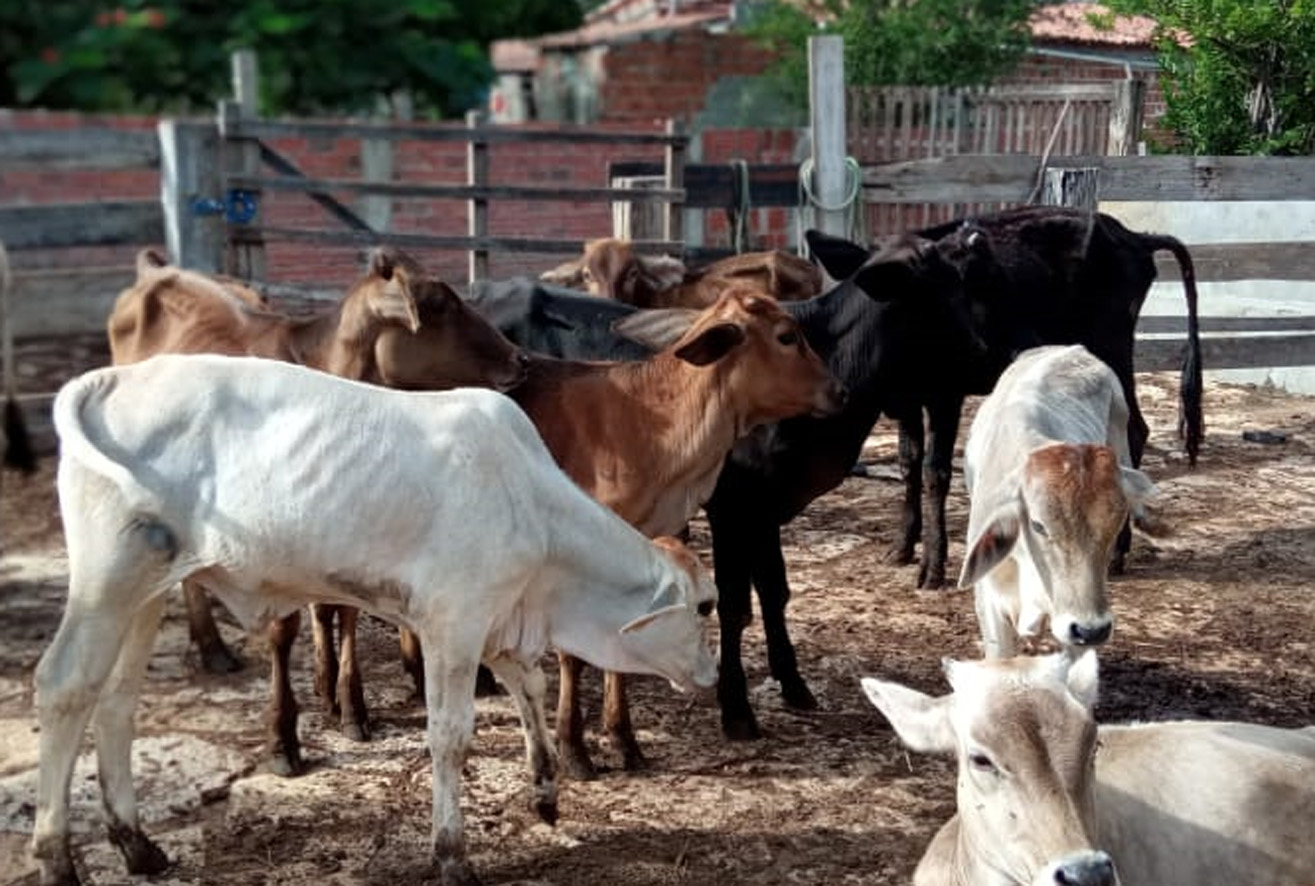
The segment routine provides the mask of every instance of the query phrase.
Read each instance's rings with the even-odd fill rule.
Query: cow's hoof
[[[281,777],[289,778],[301,775],[305,769],[305,765],[297,750],[290,753],[277,749],[270,752],[267,763],[267,767],[269,771]]]
[[[371,731],[368,720],[356,721],[348,720],[341,723],[341,731],[344,736],[353,741],[360,742],[368,742],[371,738]]]
[[[581,749],[566,748],[560,751],[560,765],[570,779],[578,781],[590,781],[596,779],[598,774],[587,753]]]
[[[481,665],[478,670],[475,691],[475,696],[479,698],[500,696],[507,693],[497,681],[492,672],[487,668]]]
[[[557,801],[553,800],[536,799],[533,805],[534,810],[540,819],[546,823],[555,826],[558,820],[559,814]]]
[[[110,840],[118,849],[123,858],[129,873],[152,875],[160,873],[167,869],[170,863],[164,852],[138,829],[122,825],[111,825],[109,829]]]
[[[614,740],[615,745],[621,749],[622,763],[624,771],[638,771],[647,768],[648,762],[638,745],[632,739],[628,742],[623,740],[618,741]]]
[[[724,737],[729,741],[753,741],[761,738],[761,732],[752,711],[746,711],[741,714],[728,714],[724,712],[722,718],[722,729]]]
[[[1126,570],[1126,555],[1122,553],[1115,553],[1111,559],[1108,569],[1108,575],[1113,576],[1121,576],[1125,574]]]
[[[66,847],[57,856],[55,860],[43,861],[41,865],[39,882],[41,886],[81,886],[81,882],[76,871],[71,854]]]
[[[901,566],[911,564],[914,560],[914,549],[911,547],[901,546],[889,550],[885,556],[884,559],[887,564]]]
[[[946,588],[945,576],[943,571],[925,570],[920,574],[918,584],[918,589],[929,590],[942,590]]]
[[[225,674],[237,672],[243,669],[245,663],[222,645],[200,650],[202,668],[205,672],[213,674]]]
[[[787,707],[797,710],[816,710],[819,706],[817,700],[813,694],[802,680],[792,680],[781,683],[781,691],[783,699]]]
[[[468,862],[464,860],[447,859],[438,863],[441,886],[480,886],[481,881],[474,873]]]

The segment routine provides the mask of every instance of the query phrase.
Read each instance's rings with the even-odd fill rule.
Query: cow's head
[[[529,358],[442,281],[424,272],[412,259],[394,250],[380,249],[373,251],[367,273],[344,301],[356,303],[361,329],[358,333],[362,342],[373,340],[373,353],[379,382],[393,387],[436,390],[467,386],[488,387],[504,391],[524,381]]]
[[[1073,660],[1067,654],[980,662],[945,662],[945,672],[954,692],[937,698],[895,683],[865,677],[861,684],[870,702],[882,712],[905,744],[916,751],[954,754],[958,762],[957,815],[935,839],[919,869],[954,867],[967,881],[1047,885],[1117,886],[1113,859],[1095,845],[1094,783],[1097,730],[1092,713],[1097,687],[1097,665],[1094,650]]]
[[[679,284],[685,277],[686,269],[683,263],[676,259],[668,257],[642,256],[636,253],[628,241],[606,238],[587,242],[582,260],[582,275],[586,290],[595,294],[639,307],[654,307],[659,293]]]
[[[678,689],[684,691],[704,691],[716,686],[718,678],[717,656],[707,639],[710,618],[716,607],[717,590],[711,576],[695,555],[679,540],[669,537],[658,537],[651,542],[671,567],[649,603],[647,611],[620,627],[622,656],[631,661],[636,672],[657,674],[666,678]]]
[[[1109,639],[1114,620],[1109,608],[1106,577],[1115,540],[1129,513],[1153,493],[1153,485],[1141,471],[1120,465],[1116,452],[1107,446],[1055,443],[1030,452],[1015,484],[1006,484],[1018,492],[998,505],[970,543],[958,585],[967,589],[1005,561],[1016,550],[1021,612],[1017,628],[1024,636],[1035,632],[1047,616],[1055,639],[1067,646],[1099,645]]]
[[[757,425],[802,414],[829,415],[843,407],[846,393],[808,343],[795,319],[772,297],[753,285],[729,284],[712,306],[702,311],[675,309],[642,311],[616,322],[614,330],[692,365],[706,367],[715,372],[721,401],[736,413],[739,433]]]

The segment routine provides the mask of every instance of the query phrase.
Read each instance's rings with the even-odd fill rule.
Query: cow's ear
[[[869,250],[849,240],[824,233],[813,228],[804,233],[810,254],[832,279],[839,281],[847,279],[860,269],[870,256]]]
[[[1095,707],[1098,691],[1098,661],[1095,649],[1087,649],[1073,660],[1068,670],[1066,682],[1070,692],[1090,711]],[[1065,655],[1069,653],[1059,653]]]
[[[396,265],[383,286],[374,288],[370,298],[370,310],[376,317],[403,325],[414,334],[420,327],[418,309],[412,287],[410,274],[402,265]]]
[[[144,248],[138,252],[136,259],[136,272],[139,279],[152,272],[168,266],[168,259],[155,248]]]
[[[548,284],[579,290],[585,289],[585,270],[583,258],[576,258],[563,263],[554,268],[540,274],[539,279]]]
[[[745,340],[745,333],[742,327],[734,323],[722,322],[710,326],[703,330],[696,336],[680,345],[674,352],[674,356],[683,361],[696,366],[704,366],[709,365],[721,359]]]
[[[967,589],[1002,562],[1009,554],[1018,540],[1021,529],[1021,515],[1017,505],[1008,505],[997,512],[977,536],[971,540],[958,583],[959,589]]]
[[[660,351],[676,343],[689,331],[701,312],[697,310],[682,308],[641,310],[615,321],[611,328],[618,335]]]
[[[951,696],[936,698],[896,683],[865,677],[860,680],[866,697],[887,718],[905,745],[916,751],[930,753],[947,753],[955,750],[955,738],[949,716]]]
[[[682,603],[677,603],[662,607],[644,614],[623,625],[618,631],[622,634],[630,634],[644,629],[660,619],[674,615],[689,615],[689,607]]]

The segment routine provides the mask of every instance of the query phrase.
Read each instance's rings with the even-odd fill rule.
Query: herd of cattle
[[[809,231],[814,264],[780,253],[743,256],[697,271],[636,255],[618,241],[591,242],[581,260],[545,275],[589,294],[527,278],[475,285],[464,298],[404,254],[379,249],[343,300],[312,316],[286,316],[237,280],[178,269],[146,250],[108,322],[113,365],[75,378],[55,398],[59,497],[69,556],[69,595],[62,623],[36,670],[40,765],[33,847],[44,885],[79,883],[69,833],[69,784],[83,733],[92,722],[109,835],[132,873],[160,873],[170,862],[140,827],[130,767],[134,708],[169,588],[182,581],[203,667],[222,672],[239,666],[212,621],[211,594],[247,626],[267,625],[274,679],[267,724],[270,764],[286,775],[302,769],[288,662],[303,606],[311,606],[318,692],[350,737],[369,738],[369,720],[354,643],[359,608],[399,625],[404,664],[427,705],[432,772],[432,863],[445,885],[478,882],[465,854],[459,787],[485,665],[515,702],[523,725],[534,807],[547,822],[556,820],[559,766],[575,779],[593,777],[576,690],[586,661],[605,671],[603,724],[629,769],[641,765],[622,674],[658,674],[681,690],[716,692],[727,739],[758,738],[740,649],[756,587],[771,671],[789,707],[816,707],[786,630],[787,578],[779,528],[846,477],[882,413],[898,421],[905,494],[898,559],[910,563],[922,542],[920,586],[942,587],[946,568],[945,502],[960,411],[968,394],[985,394],[964,448],[970,519],[960,586],[973,588],[986,660],[945,665],[953,693],[940,699],[871,678],[861,688],[912,749],[958,755],[958,814],[935,836],[915,874],[917,884],[1310,884],[1315,878],[1308,812],[1315,807],[1315,731],[1203,722],[1096,728],[1096,649],[1113,631],[1105,577],[1119,568],[1153,482],[1137,468],[1148,432],[1133,390],[1133,329],[1155,272],[1153,252],[1168,248],[1183,267],[1189,334],[1182,377],[1180,433],[1194,462],[1203,434],[1196,295],[1190,254],[1175,238],[1135,233],[1103,213],[1034,207],[989,215],[864,246]],[[713,574],[677,537],[701,507],[712,530]],[[549,736],[541,658],[550,645],[561,663],[555,744]],[[1020,639],[1048,634],[1061,652],[1020,658]],[[707,644],[714,608],[721,654]]]

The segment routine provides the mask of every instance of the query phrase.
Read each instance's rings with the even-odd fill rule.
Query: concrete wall
[[[1267,202],[1222,202],[1102,203],[1100,208],[1136,230],[1172,234],[1188,245],[1241,243],[1310,242],[1315,249],[1315,201]],[[1226,282],[1198,282],[1200,316],[1239,317],[1300,316],[1315,317],[1315,280],[1258,279]],[[1208,376],[1226,381],[1272,385],[1294,393],[1315,394],[1315,367],[1302,367],[1238,370],[1208,370]],[[1181,282],[1155,282],[1142,315],[1185,316],[1185,303]]]

